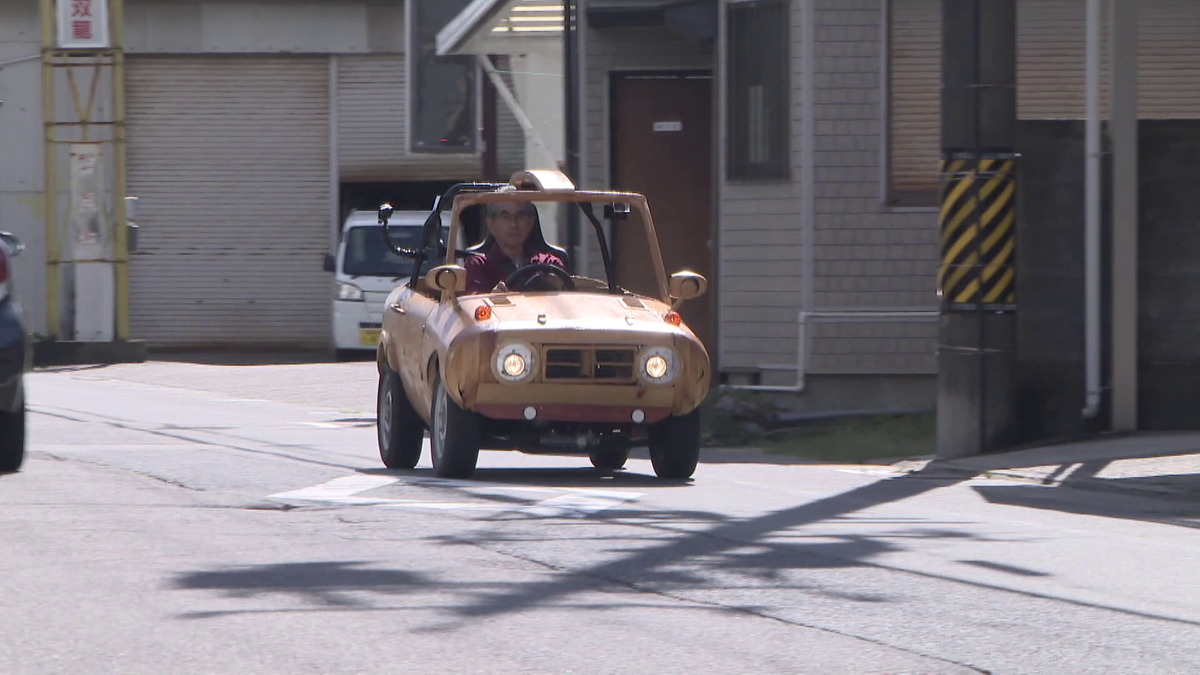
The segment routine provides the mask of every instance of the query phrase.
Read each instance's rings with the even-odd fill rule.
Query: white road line
[[[331,429],[339,429],[344,428],[340,425],[331,423],[319,422],[299,422],[299,424],[320,428]]]
[[[266,499],[276,501],[308,501],[353,506],[370,506],[394,509],[413,509],[501,511],[515,512],[544,517],[584,517],[626,502],[637,501],[643,494],[631,491],[593,490],[572,488],[550,488],[526,486],[493,485],[435,479],[419,480],[409,484],[435,485],[454,488],[484,496],[501,492],[530,492],[555,495],[531,505],[515,507],[507,503],[426,501],[354,496],[360,493],[401,482],[399,478],[356,474],[337,478],[315,486],[270,495]]]
[[[210,399],[210,402],[225,403],[270,403],[271,401],[264,399],[241,399],[234,398],[230,399]]]

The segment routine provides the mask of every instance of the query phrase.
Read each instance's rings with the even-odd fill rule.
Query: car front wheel
[[[408,399],[398,373],[384,365],[379,377],[377,404],[377,437],[381,459],[387,468],[395,470],[408,470],[414,468],[420,459],[424,436],[424,425]]]
[[[648,431],[649,453],[655,473],[660,479],[683,480],[692,476],[698,464],[701,432],[699,409],[680,417],[671,417],[650,427]]]
[[[439,375],[436,376],[432,405],[431,452],[435,475],[444,478],[469,478],[476,468],[481,440],[481,422],[477,414],[459,407],[449,396]]]

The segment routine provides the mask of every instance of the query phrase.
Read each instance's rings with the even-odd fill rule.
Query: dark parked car
[[[20,470],[24,458],[26,434],[24,376],[31,366],[31,342],[27,333],[23,311],[14,293],[12,277],[12,259],[21,253],[25,247],[16,236],[7,232],[0,232],[0,473]]]

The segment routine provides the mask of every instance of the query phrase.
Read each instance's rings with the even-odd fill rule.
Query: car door
[[[386,309],[385,326],[395,326],[391,336],[398,362],[397,369],[414,408],[423,416],[428,417],[430,399],[425,382],[425,364],[427,360],[422,357],[422,338],[430,314],[437,305],[437,300],[406,285],[390,298]]]

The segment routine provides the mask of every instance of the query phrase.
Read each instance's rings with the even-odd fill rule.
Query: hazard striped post
[[[938,278],[938,293],[944,308],[950,311],[1013,311],[1016,307],[1016,158],[1010,152],[976,160],[952,154],[941,162],[941,183],[939,220],[941,261]]]

